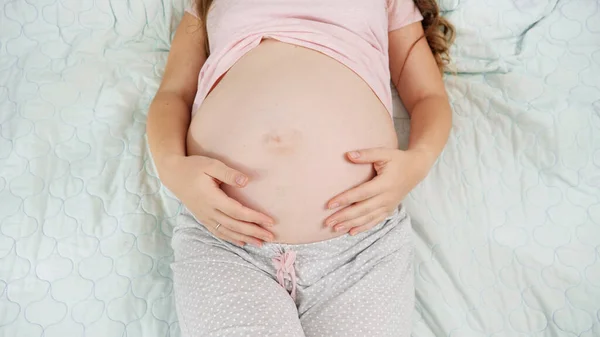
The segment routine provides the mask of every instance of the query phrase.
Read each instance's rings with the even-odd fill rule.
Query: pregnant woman
[[[448,139],[451,114],[440,71],[447,61],[447,49],[453,35],[452,27],[440,17],[435,0],[197,0],[184,16],[175,34],[162,83],[148,113],[148,141],[161,180],[186,206],[173,232],[174,289],[180,326],[184,336],[371,336],[409,336],[414,299],[412,260],[413,256],[409,219],[399,202],[425,177]],[[399,150],[393,125],[391,79],[412,119],[408,150]]]

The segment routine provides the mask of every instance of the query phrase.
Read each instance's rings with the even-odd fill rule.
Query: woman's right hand
[[[226,195],[219,185],[223,183],[242,189],[248,183],[248,177],[242,173],[227,166],[219,160],[202,156],[173,156],[163,162],[163,172],[159,172],[160,177],[165,186],[171,190],[206,228],[217,237],[241,246],[246,243],[261,246],[264,241],[270,242],[274,239],[273,234],[264,228],[273,226],[274,222],[269,216],[251,209]]]

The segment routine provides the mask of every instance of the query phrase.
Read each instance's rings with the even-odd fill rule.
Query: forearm
[[[153,158],[160,175],[163,168],[168,161],[173,155],[182,156],[186,156],[186,138],[191,116],[190,111],[191,107],[185,102],[183,98],[175,93],[169,92],[159,92],[155,97],[149,109],[146,129],[149,147]]]
[[[432,95],[424,98],[416,103],[411,112],[410,133],[408,150],[418,150],[426,154],[431,166],[433,164],[443,149],[448,139],[451,127],[451,109],[446,95]]]

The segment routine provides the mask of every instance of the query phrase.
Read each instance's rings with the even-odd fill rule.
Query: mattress
[[[519,0],[448,0],[440,2],[459,33],[453,53],[455,71],[445,77],[454,112],[453,129],[448,145],[428,177],[407,198],[404,203],[412,218],[416,251],[415,269],[417,298],[413,336],[516,336],[600,336],[600,9],[597,0],[545,1]],[[145,142],[145,123],[148,107],[160,82],[173,33],[186,5],[184,1],[138,0],[121,1],[99,0],[0,1],[0,336],[14,337],[53,336],[180,336],[172,291],[170,236],[182,205],[160,184]],[[395,122],[403,147],[408,134],[408,120],[396,96]]]

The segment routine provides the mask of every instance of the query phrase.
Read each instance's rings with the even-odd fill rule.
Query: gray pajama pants
[[[175,259],[172,265],[177,312],[183,337],[225,336],[230,337],[244,336],[259,337],[267,336],[286,337],[314,336],[331,337],[409,337],[414,306],[413,265],[413,250],[409,217],[401,209],[372,229],[354,236],[347,235],[315,243],[297,245],[265,243],[262,248],[247,245],[242,248],[216,238],[188,213],[180,217],[172,239]]]

